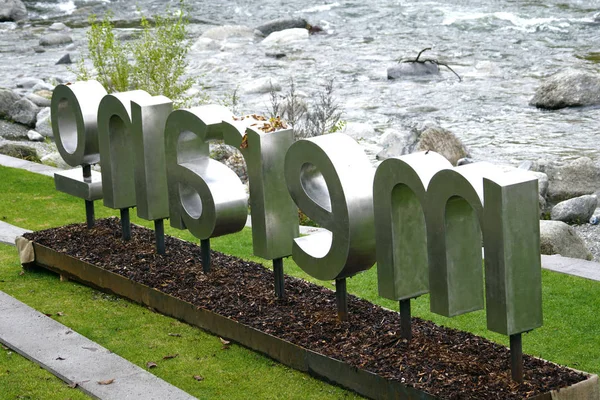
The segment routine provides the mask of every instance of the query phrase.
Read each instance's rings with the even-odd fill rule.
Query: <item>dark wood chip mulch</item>
[[[289,276],[285,280],[286,300],[277,300],[274,294],[273,272],[262,265],[212,251],[211,271],[207,276],[202,272],[200,246],[166,236],[167,255],[156,255],[154,245],[154,231],[132,225],[132,239],[126,243],[121,239],[120,222],[115,217],[96,221],[96,226],[89,231],[82,223],[25,234],[27,238],[38,243],[162,291],[193,304],[306,348],[416,388],[444,399],[522,399],[574,384],[585,379],[585,375],[540,359],[524,355],[525,382],[519,385],[511,380],[509,349],[469,333],[438,326],[429,321],[413,318],[413,338],[410,343],[400,338],[400,321],[399,314],[353,296],[349,296],[350,322],[341,323],[337,318],[335,293],[329,289]]]

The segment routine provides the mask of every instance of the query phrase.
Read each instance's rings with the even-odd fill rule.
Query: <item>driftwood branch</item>
[[[430,63],[434,64],[438,66],[443,66],[447,68],[449,70],[455,75],[456,75],[460,82],[462,82],[462,79],[448,64],[439,62],[437,59],[426,59],[420,60],[420,55],[426,51],[431,50],[431,48],[425,48],[418,53],[417,57],[413,60],[413,59],[404,60],[400,60],[397,62],[408,63],[422,63],[420,64]]]

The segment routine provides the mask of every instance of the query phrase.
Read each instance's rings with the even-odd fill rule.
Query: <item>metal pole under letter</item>
[[[164,255],[165,253],[165,248],[164,225],[164,219],[156,219],[158,220],[154,220],[155,234],[156,250],[158,254]]]
[[[124,209],[120,209],[120,214],[122,230],[122,239],[126,241],[130,240],[131,238],[131,226],[130,221],[129,208],[122,208]]]
[[[211,254],[210,253],[210,239],[205,239],[201,240],[201,254],[203,270],[204,273],[209,273],[210,271]]]
[[[95,222],[94,204],[93,200],[85,200],[86,217],[87,227],[89,230],[94,226]],[[91,165],[86,164],[82,165],[83,171],[83,176],[84,182],[91,183]]]
[[[401,323],[401,337],[406,340],[410,341],[412,337],[411,318],[411,299],[400,300],[399,303]]]
[[[277,258],[273,260],[273,266],[275,285],[275,294],[278,299],[283,299],[285,296],[284,280],[283,265],[283,258]]]
[[[521,333],[517,333],[519,334],[510,335],[510,346],[511,366],[511,370],[512,380],[518,383],[523,383],[523,368],[522,345],[522,337]]]
[[[348,312],[347,293],[346,282],[346,278],[336,279],[336,297],[338,316],[339,321],[348,321],[349,317]]]

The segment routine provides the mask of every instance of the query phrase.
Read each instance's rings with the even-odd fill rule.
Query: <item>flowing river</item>
[[[309,96],[320,90],[327,79],[335,78],[336,95],[344,111],[343,119],[350,123],[370,124],[377,136],[361,142],[372,156],[381,148],[380,138],[393,132],[409,132],[412,127],[428,122],[433,122],[451,131],[463,141],[474,159],[517,164],[525,160],[562,160],[585,156],[597,159],[600,148],[596,137],[600,129],[600,107],[592,107],[545,111],[527,105],[544,77],[569,68],[599,72],[593,56],[600,51],[600,20],[597,0],[504,0],[490,1],[462,0],[444,1],[340,0],[335,2],[279,1],[274,0],[188,1],[191,17],[190,40],[195,42],[204,31],[216,25],[245,25],[254,27],[275,18],[300,17],[324,29],[324,34],[311,35],[309,39],[275,47],[266,46],[257,39],[232,39],[216,49],[195,48],[190,54],[190,74],[200,76],[203,89],[214,99],[225,99],[234,91],[260,79],[270,78],[281,83],[285,92],[292,77],[299,91]],[[0,86],[12,87],[17,76],[70,79],[74,76],[64,65],[53,65],[67,51],[63,48],[52,48],[40,54],[33,51],[45,29],[31,25],[1,23],[0,30]],[[154,0],[127,1],[123,0],[25,1],[31,19],[58,22],[80,17],[83,22],[90,10],[99,14],[110,8],[118,19],[133,20],[139,17],[138,7],[146,15],[164,12],[166,2]],[[422,56],[446,63],[463,78],[461,83],[454,74],[442,67],[440,76],[433,79],[387,80],[386,70],[400,59],[413,58],[427,46],[433,49]],[[269,95],[240,92],[240,110],[264,114],[269,104]],[[85,27],[70,31],[76,43],[71,57],[77,58],[86,48]],[[276,59],[265,55],[270,52],[286,53],[286,57]]]

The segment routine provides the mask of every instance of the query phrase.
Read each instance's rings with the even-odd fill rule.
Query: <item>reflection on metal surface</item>
[[[136,206],[136,199],[134,173],[134,157],[133,153],[135,150],[132,146],[132,130],[131,101],[140,102],[151,96],[144,91],[137,90],[127,92],[110,94],[105,96],[100,103],[98,111],[98,135],[101,158],[104,199],[104,205],[114,209],[122,209]]]
[[[51,117],[53,133],[59,153],[67,164],[74,167],[86,164],[96,164],[99,160],[97,114],[100,102],[107,92],[98,81],[92,81],[78,82],[66,85],[57,85],[53,92],[51,103]]]
[[[167,218],[169,214],[166,170],[165,161],[164,132],[166,121],[173,108],[173,102],[165,96],[140,97],[131,103],[132,123],[132,150],[135,166],[134,170],[137,213],[139,217],[148,220],[155,220]]]
[[[239,148],[246,162],[249,182],[253,251],[255,255],[265,259],[275,259],[288,256],[292,253],[293,239],[299,236],[297,208],[292,200],[285,184],[284,165],[286,151],[294,141],[293,130],[289,129],[278,130],[273,132],[263,132],[251,126],[253,120],[249,118],[245,121],[223,122],[223,138],[225,143],[234,147]],[[246,146],[241,146],[244,136],[246,140]]]
[[[427,256],[427,234],[423,206],[426,202],[427,187],[434,174],[441,170],[453,167],[444,157],[434,152],[422,152],[395,158],[391,158],[382,162],[377,169],[374,182],[373,192],[376,232],[378,286],[380,296],[393,300],[403,300],[416,297],[429,292],[429,266]]]
[[[297,141],[289,148],[285,161],[285,176],[289,191],[296,204],[305,214],[328,231],[295,239],[292,253],[295,262],[306,272],[317,279],[330,280],[348,277],[371,267],[375,261],[375,241],[372,192],[374,170],[360,146],[351,138],[342,134],[331,134]]]
[[[223,118],[231,118],[231,114],[222,106],[202,106],[189,109],[176,110],[168,116],[165,131],[165,146],[170,220],[173,227],[180,229],[188,229],[193,235],[202,240],[239,231],[245,226],[247,215],[247,198],[243,184],[234,172],[226,166],[210,158],[208,140],[220,138]]]

